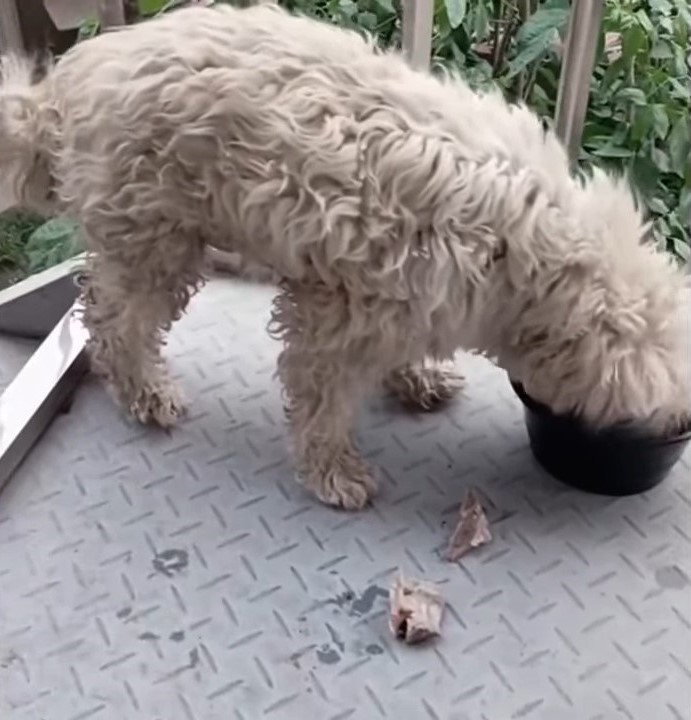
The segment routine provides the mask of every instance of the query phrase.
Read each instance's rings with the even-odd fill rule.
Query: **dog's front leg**
[[[106,381],[108,388],[117,400],[140,422],[156,424],[165,428],[173,426],[184,410],[183,400],[169,374],[161,352],[165,332],[184,310],[192,293],[200,281],[203,249],[197,238],[165,237],[151,237],[150,245],[143,243],[127,248],[127,239],[115,253],[92,239],[90,245],[95,251],[89,259],[83,275],[83,321],[90,335],[88,348],[92,369]]]
[[[352,440],[352,427],[357,408],[367,385],[367,374],[357,359],[336,350],[341,344],[338,334],[346,331],[338,316],[343,312],[343,299],[325,288],[294,288],[285,288],[275,302],[272,323],[275,334],[284,339],[285,347],[278,360],[278,373],[283,385],[285,407],[296,458],[298,477],[301,483],[325,503],[351,510],[363,508],[376,492],[376,483],[372,471],[358,453]]]

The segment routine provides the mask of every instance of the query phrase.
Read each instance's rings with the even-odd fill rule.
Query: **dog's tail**
[[[35,166],[40,151],[41,127],[39,87],[35,82],[36,63],[30,59],[17,56],[6,56],[0,59],[0,174],[1,204],[9,207],[23,201],[27,190],[25,185]],[[0,211],[7,208],[0,206]]]

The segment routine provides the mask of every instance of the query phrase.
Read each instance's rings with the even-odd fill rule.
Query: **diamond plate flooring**
[[[470,380],[466,397],[440,415],[408,415],[384,398],[374,399],[358,426],[362,444],[382,469],[382,492],[373,508],[360,514],[345,514],[320,506],[294,484],[283,431],[278,388],[272,376],[277,347],[264,335],[271,291],[219,280],[209,285],[174,332],[168,354],[191,399],[191,416],[171,435],[135,427],[121,417],[95,382],[86,380],[69,414],[60,416],[0,497],[0,717],[14,720],[252,720],[260,718],[475,720],[545,719],[550,720],[689,720],[691,704],[691,499],[688,455],[665,485],[644,496],[617,500],[592,497],[560,486],[537,469],[528,450],[519,406],[502,374],[480,359],[460,358]],[[388,633],[386,590],[397,569],[440,583],[448,606],[439,642],[411,648],[398,644]],[[439,558],[465,487],[477,486],[487,502],[495,542],[454,565]]]

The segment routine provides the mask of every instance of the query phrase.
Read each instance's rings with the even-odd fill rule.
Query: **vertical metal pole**
[[[572,162],[576,161],[581,141],[589,94],[589,87],[594,67],[598,35],[605,0],[573,0],[561,70],[556,110],[556,132],[565,144]]]
[[[18,0],[0,0],[0,53],[20,52],[24,49],[24,45],[17,7]]]
[[[402,0],[402,39],[403,51],[412,67],[421,70],[429,67],[431,56],[431,46],[433,26],[434,0]]]
[[[99,0],[98,5],[98,16],[100,24],[104,28],[120,26],[125,24],[125,12],[123,0]]]

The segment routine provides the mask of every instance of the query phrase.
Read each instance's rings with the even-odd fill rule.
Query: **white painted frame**
[[[18,374],[0,396],[0,490],[10,478],[12,474],[53,419],[69,399],[85,372],[87,364],[84,349],[87,338],[86,331],[77,316],[76,304],[65,315],[32,355]]]

